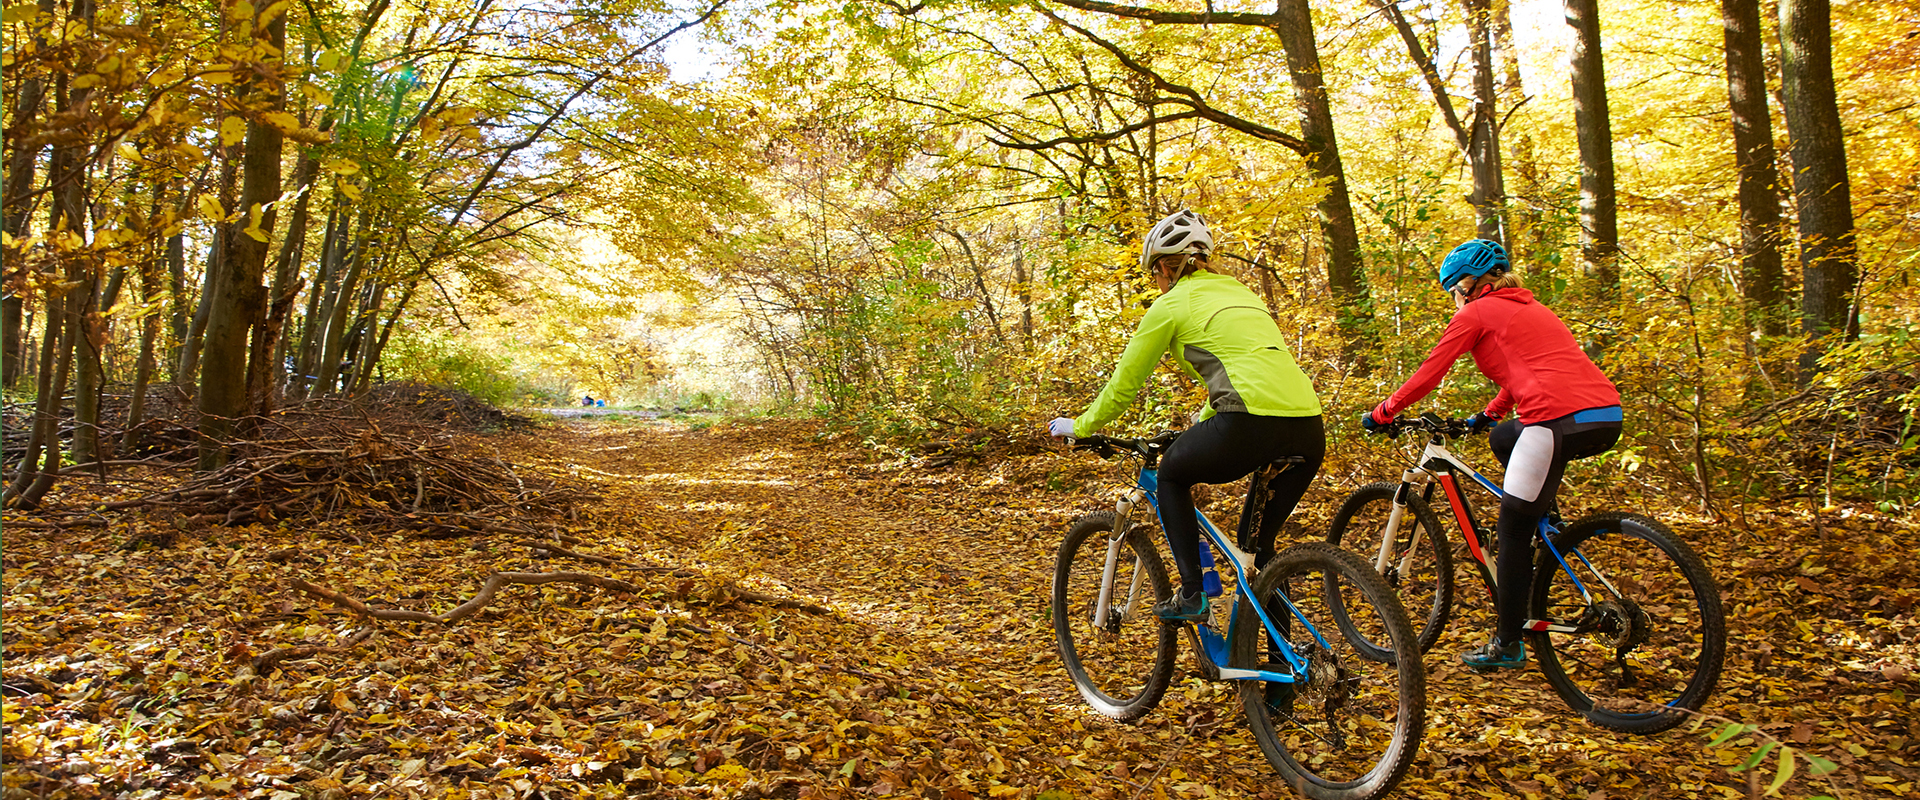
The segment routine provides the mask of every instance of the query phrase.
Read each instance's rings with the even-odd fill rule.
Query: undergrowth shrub
[[[450,336],[441,331],[403,330],[396,333],[383,354],[382,363],[390,380],[409,380],[431,385],[456,388],[491,405],[507,405],[524,393],[519,381],[512,376],[511,366],[506,359],[478,348],[465,340]]]

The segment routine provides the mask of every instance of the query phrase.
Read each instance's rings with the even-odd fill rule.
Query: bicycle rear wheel
[[[1539,555],[1530,601],[1530,616],[1574,629],[1538,631],[1528,634],[1543,674],[1563,700],[1593,723],[1612,730],[1644,734],[1667,730],[1686,720],[1680,709],[1698,710],[1712,694],[1722,670],[1725,647],[1725,624],[1718,586],[1697,554],[1662,524],[1641,514],[1609,512],[1577,520],[1553,541],[1573,572],[1573,578],[1544,547]]]
[[[1410,616],[1419,626],[1417,633],[1420,651],[1425,652],[1437,642],[1451,617],[1454,585],[1452,555],[1438,519],[1421,497],[1408,496],[1407,510],[1399,521],[1384,578],[1399,595]],[[1399,483],[1378,482],[1361,487],[1348,496],[1334,517],[1326,540],[1358,555],[1364,563],[1375,564],[1390,516]]]
[[[1163,624],[1151,609],[1157,600],[1173,594],[1166,569],[1145,529],[1135,527],[1119,540],[1109,606],[1104,616],[1097,619],[1099,599],[1116,521],[1110,511],[1080,517],[1071,527],[1058,552],[1052,590],[1051,614],[1061,659],[1080,694],[1099,713],[1122,721],[1137,719],[1152,709],[1161,699],[1173,674],[1178,644],[1176,627]]]
[[[1268,761],[1297,793],[1315,800],[1369,800],[1390,792],[1415,758],[1424,728],[1424,674],[1413,628],[1399,599],[1378,573],[1354,555],[1324,542],[1307,542],[1283,550],[1252,580],[1252,590],[1307,665],[1302,679],[1295,684],[1243,681],[1239,689],[1250,727]],[[1237,612],[1233,633],[1232,666],[1292,673],[1244,597]],[[1359,639],[1341,633],[1353,629]]]

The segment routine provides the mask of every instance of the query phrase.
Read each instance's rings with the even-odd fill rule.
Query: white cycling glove
[[[1051,436],[1058,437],[1073,437],[1075,420],[1070,418],[1056,418],[1049,423],[1048,431]]]

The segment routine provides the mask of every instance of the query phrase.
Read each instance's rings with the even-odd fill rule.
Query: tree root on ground
[[[255,675],[267,675],[281,663],[290,659],[299,659],[328,653],[341,652],[357,645],[369,638],[376,630],[374,626],[368,625],[360,628],[336,645],[331,646],[315,645],[305,645],[281,647],[259,655],[250,662]]]
[[[724,598],[712,605],[724,605],[726,598],[753,604],[770,606],[776,608],[791,609],[818,615],[832,615],[831,609],[791,598],[757,592],[745,589],[730,581],[722,583],[720,588]]]

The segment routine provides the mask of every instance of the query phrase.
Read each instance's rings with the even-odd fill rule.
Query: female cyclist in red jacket
[[[1491,643],[1461,655],[1462,662],[1477,669],[1522,667],[1527,659],[1520,632],[1525,620],[1525,595],[1532,579],[1532,538],[1541,517],[1551,509],[1566,463],[1610,450],[1621,433],[1623,419],[1618,389],[1594,365],[1559,318],[1533,298],[1513,273],[1505,249],[1496,242],[1476,238],[1457,247],[1445,258],[1438,275],[1441,287],[1453,294],[1458,311],[1421,367],[1394,393],[1362,417],[1363,428],[1375,432],[1435,388],[1460,356],[1470,352],[1478,369],[1500,388],[1496,396],[1471,419],[1475,430],[1493,426],[1489,444],[1506,469],[1497,532],[1498,625]],[[1519,419],[1495,423],[1517,406]]]

